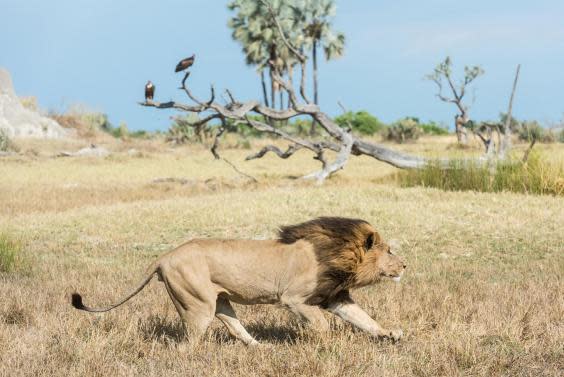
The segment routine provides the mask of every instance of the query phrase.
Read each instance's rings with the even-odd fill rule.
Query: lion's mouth
[[[392,280],[397,283],[399,283],[401,279],[403,272],[403,270],[401,273],[397,274],[387,274],[386,277],[390,278]]]

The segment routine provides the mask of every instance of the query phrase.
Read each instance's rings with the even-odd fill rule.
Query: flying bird
[[[152,101],[154,96],[155,88],[154,84],[149,80],[145,86],[145,98],[146,102],[151,101]]]
[[[175,71],[176,72],[180,72],[185,70],[192,66],[194,62],[195,58],[195,54],[193,54],[193,55],[180,61],[177,65]]]

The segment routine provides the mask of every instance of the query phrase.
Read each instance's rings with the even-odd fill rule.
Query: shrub
[[[172,117],[173,122],[168,131],[166,139],[168,141],[178,145],[187,143],[195,138],[195,133],[194,128],[190,125],[199,120],[198,116],[194,114],[190,114],[185,116]]]
[[[385,130],[385,138],[388,140],[394,141],[398,143],[403,143],[417,140],[421,133],[417,120],[413,118],[405,118],[395,122]]]
[[[130,135],[126,122],[121,121],[117,128],[112,128],[109,132],[113,137],[125,139],[129,137]]]
[[[352,130],[360,134],[367,135],[372,135],[384,129],[387,126],[377,118],[366,111],[352,112],[349,111],[344,114],[339,116],[334,119],[337,124],[341,127],[345,128],[351,126]]]
[[[564,128],[562,128],[558,134],[558,140],[560,143],[564,143]]]
[[[543,143],[552,143],[556,141],[556,135],[550,130],[544,128],[536,121],[526,121],[521,123],[521,125],[518,130],[518,136],[520,140],[525,141],[530,141],[535,140],[539,141]]]
[[[288,131],[296,134],[301,136],[306,135],[308,135],[311,129],[311,127],[312,121],[308,119],[301,119],[297,118],[293,122],[289,124],[289,128]]]
[[[102,113],[89,110],[84,106],[78,105],[72,105],[66,112],[62,114],[54,112],[50,112],[48,116],[58,122],[62,127],[72,129],[76,131],[79,137],[93,137],[102,132],[113,134],[115,129],[109,120],[107,115]]]
[[[27,97],[20,97],[20,102],[24,108],[25,108],[32,111],[37,112],[39,111],[38,103],[37,102],[37,98],[34,96],[31,96]]]
[[[132,138],[147,139],[151,138],[152,135],[153,134],[144,130],[135,130],[137,131],[132,131],[128,133],[128,136]]]
[[[0,151],[2,152],[6,152],[10,150],[12,146],[12,143],[6,132],[4,130],[0,129]]]
[[[506,161],[498,163],[494,168],[486,165],[479,165],[471,161],[453,161],[446,169],[437,162],[432,162],[423,169],[404,171],[399,174],[399,184],[405,187],[419,186],[432,187],[450,191],[460,191],[469,190],[485,192],[497,192],[506,191],[536,194],[564,195],[564,167],[550,164],[541,158],[538,154],[533,152],[526,163],[519,161]]]
[[[445,125],[440,125],[433,121],[428,122],[430,123],[419,123],[419,126],[421,130],[424,134],[431,135],[448,135],[449,133],[448,129]]]
[[[85,113],[80,115],[79,118],[85,126],[90,129],[97,130],[101,130],[110,133],[114,128],[110,122],[107,115],[103,113],[94,112],[92,113]]]
[[[510,129],[514,132],[518,131],[522,126],[524,122],[520,121],[513,117],[511,117],[510,125]],[[506,113],[501,112],[499,116],[499,124],[503,125],[504,126],[507,120],[507,113]]]
[[[22,266],[22,261],[21,252],[22,248],[20,243],[10,238],[8,235],[0,233],[0,272],[8,273],[13,271],[18,268]]]

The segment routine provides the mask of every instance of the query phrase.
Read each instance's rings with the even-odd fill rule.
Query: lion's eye
[[[392,252],[390,247],[389,246],[387,251],[389,255],[393,255],[393,252]]]

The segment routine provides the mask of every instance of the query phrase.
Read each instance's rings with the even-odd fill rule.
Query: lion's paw
[[[396,329],[392,330],[385,330],[382,335],[381,338],[391,340],[395,342],[399,341],[403,336],[403,331],[400,329]]]
[[[403,331],[400,329],[393,329],[395,330],[390,330],[389,334],[389,338],[395,342],[400,340],[403,336]]]

